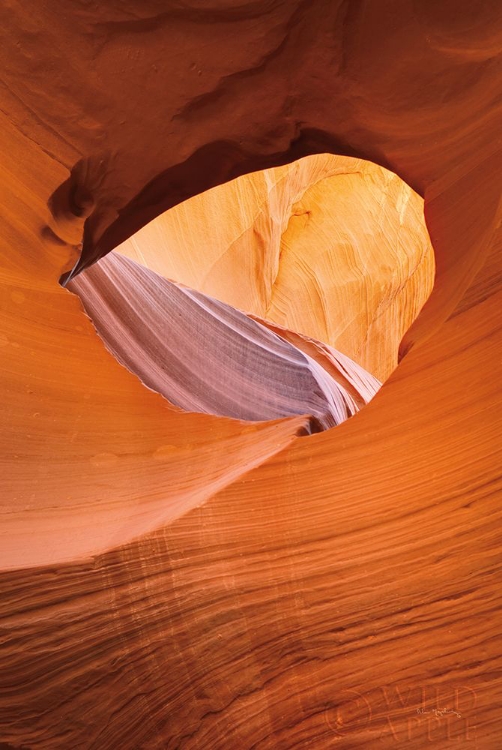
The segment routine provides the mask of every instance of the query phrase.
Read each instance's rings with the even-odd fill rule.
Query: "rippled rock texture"
[[[278,334],[228,305],[197,292],[183,288],[141,267],[133,261],[112,253],[69,284],[77,292],[108,349],[146,385],[165,396],[168,401],[188,411],[213,414],[251,421],[269,420],[294,415],[307,415],[311,417],[309,428],[316,432],[336,426],[354,414],[375,395],[381,383],[349,359],[319,342],[310,342],[326,360],[317,361]],[[338,359],[346,366],[338,372],[338,379],[331,376],[330,369]]]
[[[499,2],[350,2],[315,0],[282,3],[213,1],[53,3],[10,3],[3,9],[2,174],[4,186],[0,240],[1,377],[0,747],[45,750],[320,748],[470,747],[499,750],[500,642],[501,291],[501,11]],[[108,352],[76,295],[58,285],[104,257],[142,227],[174,205],[243,174],[327,152],[371,160],[401,176],[424,200],[426,221],[434,250],[436,274],[433,292],[399,346],[400,364],[366,408],[333,429],[308,436],[309,417],[300,415],[258,422],[183,411],[146,387]],[[296,344],[323,337],[277,316],[269,326],[292,328]],[[239,309],[262,316],[247,300],[265,302],[248,287]],[[313,215],[321,225],[330,210],[317,195]],[[295,252],[285,230],[279,243]],[[297,294],[302,316],[309,305]]]
[[[385,380],[396,367],[399,343],[431,293],[434,271],[433,253],[423,218],[423,200],[397,176],[366,161],[326,154],[308,157],[290,165],[245,176],[226,186],[218,187],[192,199],[159,216],[118,248],[119,252],[170,279],[176,280],[250,313],[326,343],[344,352],[380,379]]]

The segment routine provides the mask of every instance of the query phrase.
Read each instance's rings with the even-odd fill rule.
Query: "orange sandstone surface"
[[[431,293],[433,278],[433,254],[423,217],[423,200],[395,175],[371,163],[347,157],[323,155],[306,158],[288,166],[247,175],[232,183],[206,192],[160,215],[116,250],[164,276],[183,283],[255,315],[320,340],[346,353],[383,382],[396,366],[399,343]]]
[[[101,750],[357,748],[500,748],[501,591],[500,510],[502,333],[501,78],[502,13],[499,2],[293,0],[289,3],[188,0],[67,4],[61,0],[29,7],[15,0],[2,9],[2,202],[0,244],[1,353],[0,749]],[[77,296],[57,283],[82,284],[96,260],[118,247],[126,253],[142,251],[155,272],[232,304],[305,354],[333,345],[381,381],[400,362],[369,405],[336,427],[310,436],[308,413],[258,421],[184,411],[147,387],[108,352]],[[331,289],[336,267],[343,287],[357,250],[396,270],[362,273],[351,292]],[[365,177],[327,172],[330,153],[356,158]],[[322,302],[312,303],[316,270],[322,301],[346,315],[346,332],[337,329],[338,313],[322,317]],[[374,346],[363,338],[379,315],[377,298],[387,300]],[[421,195],[435,263],[426,253],[428,239],[418,223]],[[208,189],[260,169],[273,170],[204,194]],[[384,168],[394,172],[419,194],[407,193]],[[384,199],[374,189],[378,179],[387,187]]]

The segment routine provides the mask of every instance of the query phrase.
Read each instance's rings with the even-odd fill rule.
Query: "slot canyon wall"
[[[322,748],[460,747],[497,750],[501,741],[500,549],[502,217],[501,73],[502,9],[497,1],[366,0],[198,0],[22,3],[14,0],[2,8],[2,202],[0,244],[1,361],[0,750],[112,750]],[[403,294],[391,333],[393,357],[375,354],[359,364],[356,351],[343,352],[381,381],[400,363],[368,405],[337,427],[310,435],[308,413],[250,422],[219,415],[185,412],[148,388],[110,354],[71,288],[113,261],[115,247],[125,254],[134,234],[178,204],[216,186],[257,170],[281,168],[303,157],[327,154],[369,160],[401,177],[422,197],[435,263],[434,288],[416,279],[420,299]],[[277,317],[269,325],[291,327],[295,346],[310,336],[334,347],[328,336]],[[245,301],[228,300],[258,318],[268,311]],[[203,292],[218,297],[215,277]],[[199,271],[210,257],[200,250]],[[197,287],[192,277],[173,279]],[[321,191],[312,202],[324,206]]]
[[[217,298],[245,312],[322,341],[342,351],[383,381],[395,370],[400,340],[417,316],[431,292],[434,274],[433,253],[423,217],[423,200],[397,176],[364,160],[323,154],[305,158],[284,167],[253,173],[194,197],[159,216],[117,248],[118,252],[161,275]]]

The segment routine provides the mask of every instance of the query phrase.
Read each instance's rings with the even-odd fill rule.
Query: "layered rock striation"
[[[395,174],[364,160],[325,154],[305,158],[290,165],[244,176],[233,182],[203,193],[162,214],[117,248],[119,252],[168,278],[183,283],[250,313],[324,342],[344,352],[383,381],[396,369],[400,340],[416,318],[433,288],[434,258],[423,216],[423,200]]]
[[[6,747],[38,750],[285,749],[315,747],[442,749],[450,743],[499,750],[501,401],[501,68],[502,19],[499,2],[351,2],[316,0],[283,3],[216,1],[69,3],[56,0],[34,6],[14,1],[3,9],[2,176],[4,193],[0,245],[1,360],[0,741]],[[184,413],[143,385],[107,351],[76,296],[57,284],[62,275],[89,267],[170,207],[247,172],[276,167],[313,153],[337,153],[373,161],[400,176],[422,197],[436,264],[434,290],[400,345],[400,364],[368,406],[336,428],[305,437],[308,419],[302,415],[255,423],[205,414]]]
[[[293,415],[310,416],[309,430],[318,431],[333,427],[353,415],[374,396],[380,385],[379,381],[342,354],[313,341],[309,345],[317,350],[317,358],[312,357],[263,324],[208,296],[179,286],[119,255],[112,253],[68,284],[70,288],[78,293],[86,310],[107,347],[122,364],[139,376],[143,383],[186,411],[214,414],[249,421],[270,420]],[[336,380],[329,372],[340,359],[346,368],[339,367]]]

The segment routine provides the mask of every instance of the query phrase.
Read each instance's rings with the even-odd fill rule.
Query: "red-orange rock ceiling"
[[[31,7],[15,2],[4,8],[2,135],[3,202],[1,244],[2,519],[0,741],[10,748],[74,749],[351,747],[444,748],[448,743],[497,750],[500,743],[500,429],[501,425],[500,90],[501,9],[497,2],[218,2],[75,3],[54,2]],[[144,387],[106,352],[76,298],[56,285],[60,274],[74,265],[84,222],[84,264],[109,250],[167,207],[241,173],[322,151],[350,154],[388,166],[422,194],[438,272],[433,294],[400,349],[408,355],[368,407],[338,428],[308,438],[295,436],[305,426],[303,417],[251,425],[216,417],[182,414]]]

